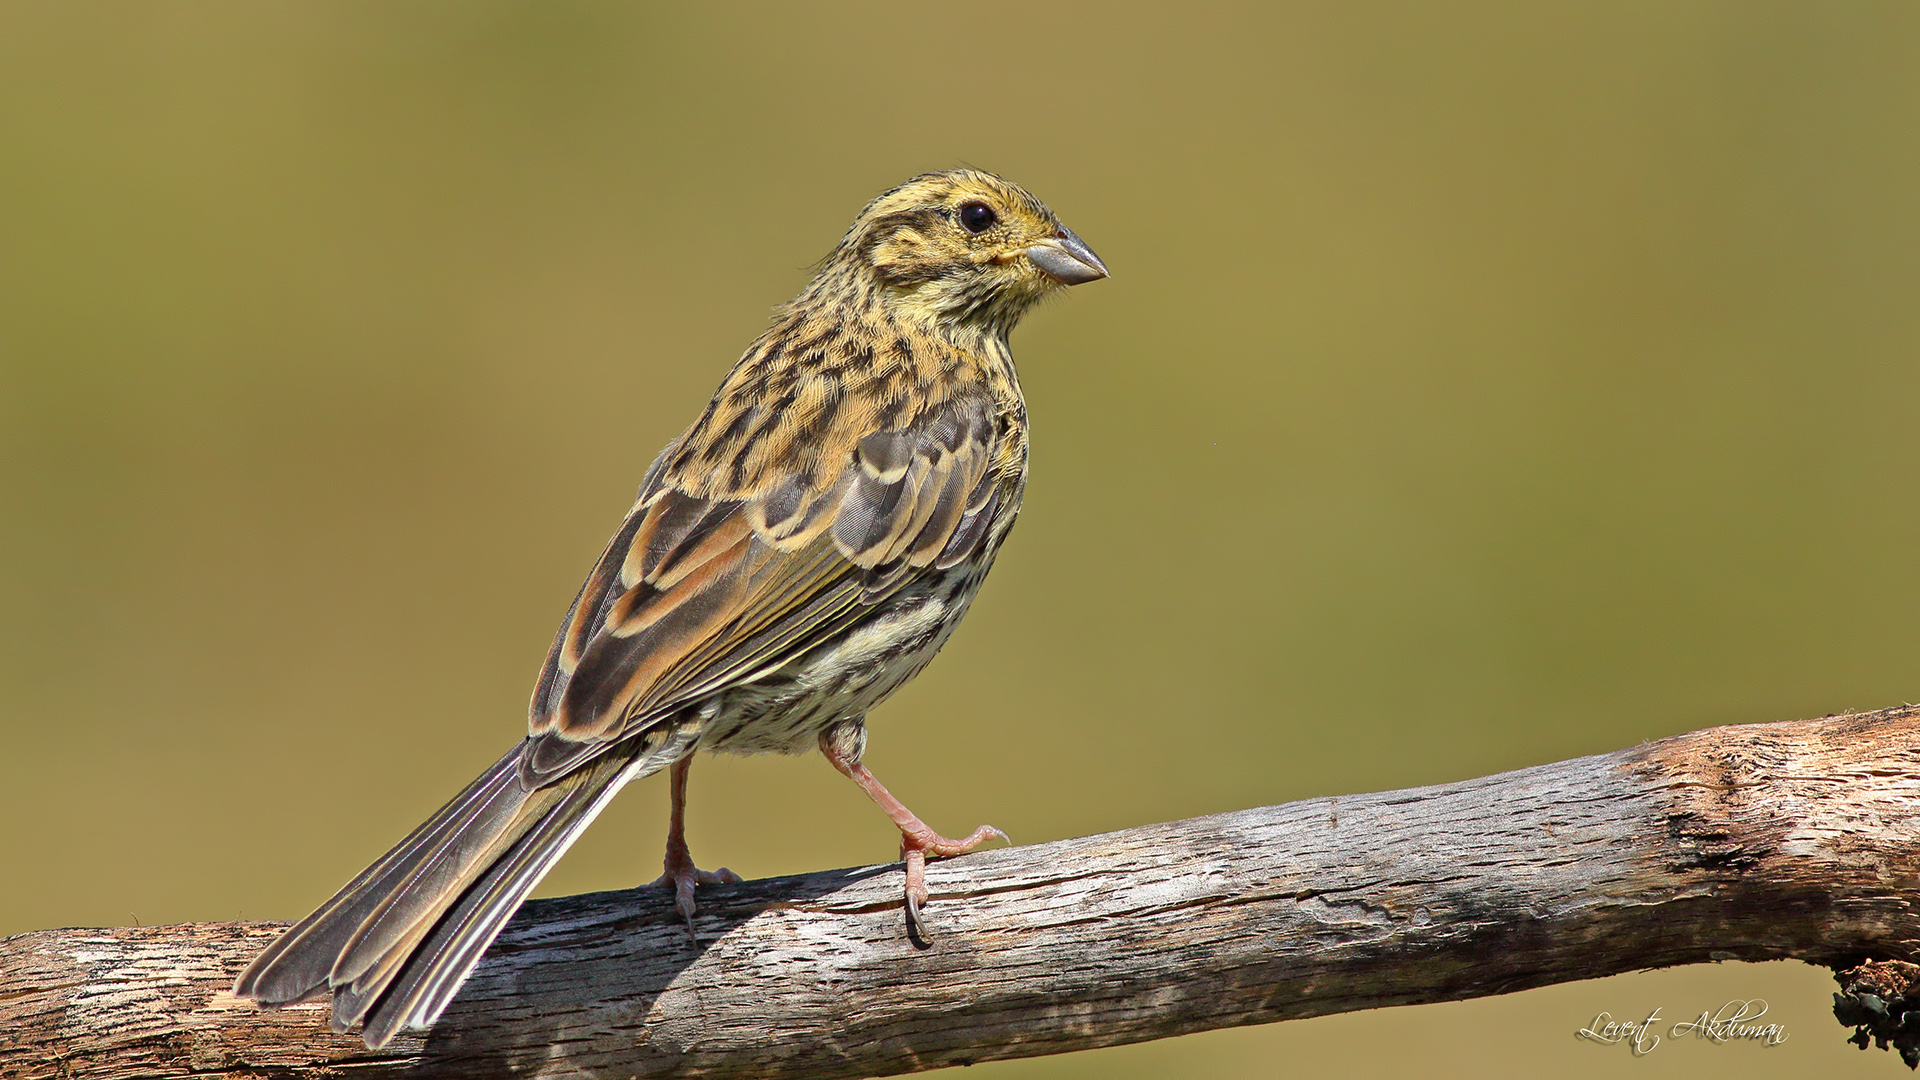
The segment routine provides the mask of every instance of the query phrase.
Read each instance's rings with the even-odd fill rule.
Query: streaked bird
[[[1007,337],[1029,308],[1064,287],[1108,276],[1104,264],[1033,195],[989,173],[963,170],[921,175],[869,203],[808,284],[734,366],[701,416],[652,462],[633,504],[567,613],[533,692],[528,736],[405,839],[266,949],[236,980],[235,994],[276,1005],[331,991],[334,1029],[361,1024],[369,1048],[433,1024],[530,891],[625,783],[668,768],[672,810],[663,877],[691,931],[696,884],[739,879],[694,868],[683,831],[687,773],[695,751],[800,753],[815,746],[878,804],[901,830],[907,919],[924,936],[925,858],[966,853],[1000,832],[986,825],[958,840],[933,832],[864,767],[865,715],[932,659],[963,616],[1015,519],[1027,475],[1027,420]]]

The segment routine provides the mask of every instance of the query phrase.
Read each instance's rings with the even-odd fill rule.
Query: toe
[[[906,918],[910,937],[930,943],[931,937],[922,913],[923,906],[928,902],[930,894],[925,882],[925,852],[911,849],[905,856],[905,884],[904,893]]]
[[[936,834],[930,834],[923,838],[906,838],[902,841],[906,847],[918,849],[935,856],[948,856],[969,853],[990,839],[995,839],[1010,845],[1011,841],[1003,831],[988,825],[982,825],[963,839],[954,839]]]
[[[699,885],[739,884],[744,879],[725,867],[712,871],[701,870],[689,864],[669,866],[668,872],[651,882],[651,887],[670,889],[674,894],[675,906],[690,934],[695,932],[694,918],[697,912],[696,891]]]
[[[676,906],[690,934],[695,933],[694,918],[696,911],[694,883],[689,877],[676,884]]]

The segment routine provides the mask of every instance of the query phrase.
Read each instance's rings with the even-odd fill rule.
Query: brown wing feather
[[[956,399],[924,409],[903,427],[863,437],[838,473],[811,485],[799,476],[782,476],[747,498],[708,500],[686,493],[669,469],[655,474],[587,580],[550,653],[533,705],[529,751],[522,760],[527,780],[543,784],[577,767],[612,743],[706,694],[800,654],[921,573],[953,566],[983,540],[992,496],[997,424],[985,399]]]

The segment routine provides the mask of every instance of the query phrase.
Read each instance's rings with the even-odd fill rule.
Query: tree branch
[[[226,985],[283,924],[254,922],[26,933],[0,942],[0,1076],[186,1076],[213,1070],[287,1077],[415,1075],[479,1080],[507,1075],[857,1077],[1060,1052],[1358,1009],[1468,998],[1640,969],[1722,959],[1798,959],[1831,966],[1919,955],[1920,707],[1800,722],[1715,728],[1607,754],[1452,784],[1377,794],[1318,799],[963,857],[930,866],[932,947],[916,948],[904,934],[898,864],[703,889],[697,942],[690,941],[666,894],[645,889],[531,902],[516,918],[434,1030],[370,1054],[355,1037],[329,1033],[324,1000],[270,1012],[231,998]]]

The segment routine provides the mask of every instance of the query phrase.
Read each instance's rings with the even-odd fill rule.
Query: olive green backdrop
[[[1908,4],[1661,3],[1632,4],[868,5],[660,10],[625,4],[13,4],[0,11],[0,929],[302,915],[516,739],[533,678],[562,612],[649,462],[869,197],[916,171],[973,163],[1030,185],[1112,265],[1114,275],[1036,313],[1015,338],[1035,430],[1028,508],[970,621],[931,671],[874,717],[871,762],[931,823],[954,830],[991,820],[1023,843],[1291,799],[1461,779],[1725,722],[1786,719],[1920,698],[1920,445],[1920,9]],[[1843,1045],[1821,970],[1787,965],[1695,967],[1457,1004],[1343,1016],[975,1070],[996,1077],[1367,1075],[1895,1076],[1897,1060]],[[693,850],[751,877],[885,860],[895,845],[886,820],[818,758],[704,762],[693,778]],[[636,785],[544,885],[545,894],[630,886],[657,874],[666,796],[660,782]],[[1677,1018],[1758,995],[1791,1033],[1784,1047],[1667,1042],[1643,1059],[1574,1038],[1598,1011]]]

